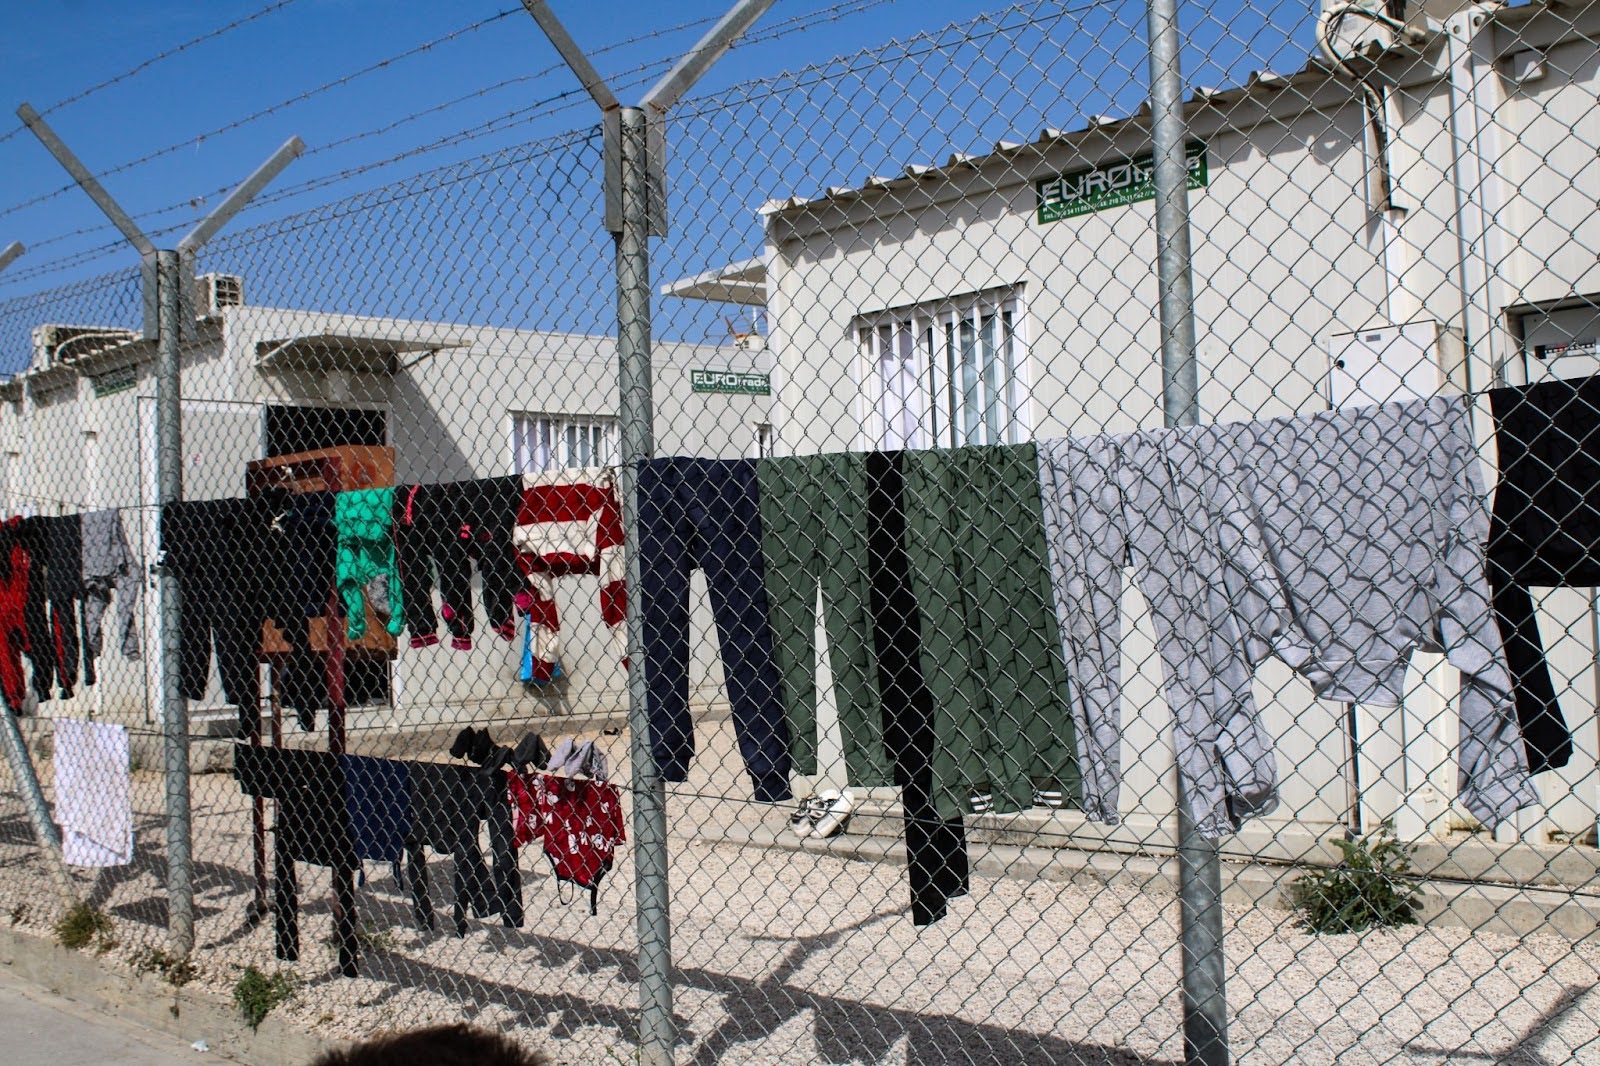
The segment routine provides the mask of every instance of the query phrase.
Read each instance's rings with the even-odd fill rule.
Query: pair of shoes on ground
[[[854,805],[854,796],[847,790],[825,789],[802,800],[789,820],[790,829],[797,837],[826,839],[838,835],[847,827]]]

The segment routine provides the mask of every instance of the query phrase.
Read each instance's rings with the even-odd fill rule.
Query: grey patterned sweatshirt
[[[1271,653],[1304,675],[1324,698],[1389,706],[1399,703],[1412,651],[1439,651],[1461,672],[1459,786],[1461,805],[1490,827],[1538,800],[1523,752],[1482,563],[1489,515],[1474,456],[1465,397],[1441,397],[1267,421],[1225,424],[1040,445],[1041,461],[1063,633],[1077,682],[1086,811],[1115,816],[1120,684],[1115,644],[1094,632],[1115,605],[1116,584],[1106,585],[1105,552],[1084,551],[1114,502],[1103,497],[1089,514],[1074,506],[1086,487],[1072,480],[1099,473],[1073,457],[1099,453],[1118,486],[1111,528],[1125,530],[1155,617],[1176,720],[1179,770],[1191,811],[1208,836],[1270,805],[1277,773],[1249,691],[1249,673]],[[1100,809],[1090,806],[1092,772]],[[1188,617],[1162,618],[1175,609]]]

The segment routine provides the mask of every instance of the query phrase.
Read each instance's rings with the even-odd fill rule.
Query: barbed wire
[[[386,70],[407,59],[426,54],[438,46],[460,38],[522,11],[520,6],[502,11],[402,52],[382,59],[358,70],[214,128],[158,148],[138,157],[95,172],[94,177],[102,179],[126,172],[200,143],[207,139],[233,131],[350,83],[368,74]],[[29,208],[51,201],[75,189],[75,183],[68,184],[0,210],[0,218],[11,216]]]
[[[254,200],[245,211],[256,210],[416,158],[478,139],[580,106],[588,97],[581,88],[572,88],[491,118],[482,123],[395,154],[274,190]],[[817,11],[793,17],[748,35],[740,43],[745,47],[769,42],[890,3],[898,0],[844,0]],[[4,280],[15,283],[64,271],[121,249],[121,241],[113,241],[90,249],[38,263],[10,273]],[[615,88],[625,89],[643,86],[674,62],[664,58],[629,70],[627,79],[613,82]],[[133,217],[142,222],[195,208],[194,204],[231,191],[225,186]],[[696,20],[644,34],[600,48],[591,54],[598,55],[696,26],[711,20]],[[103,223],[31,243],[35,251],[78,237],[110,231],[112,227]],[[382,127],[358,133],[308,150],[304,156],[312,157],[388,130]],[[561,64],[489,87],[483,93],[520,81],[531,81],[566,68]],[[166,236],[184,229],[182,224],[150,230],[151,237]],[[390,124],[391,129],[430,112],[422,112]],[[431,110],[440,110],[479,95],[471,94]]]
[[[134,77],[150,67],[275,12],[298,1],[296,0],[277,0],[265,7],[142,61],[126,71],[114,76],[39,110],[41,114],[51,114]],[[0,143],[4,143],[22,133],[22,126],[0,134]]]

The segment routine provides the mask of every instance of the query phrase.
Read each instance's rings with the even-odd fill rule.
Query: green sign
[[[692,391],[699,393],[715,393],[762,396],[770,395],[770,377],[769,373],[703,369],[690,369]]]
[[[138,383],[138,366],[131,364],[106,371],[100,374],[91,376],[90,380],[95,396],[101,398],[131,389]]]
[[[1041,225],[1154,198],[1153,154],[1133,158],[1122,158],[1090,168],[1071,172],[1037,182],[1038,220]],[[1196,142],[1185,147],[1189,190],[1202,188],[1208,185],[1208,164],[1204,145]]]

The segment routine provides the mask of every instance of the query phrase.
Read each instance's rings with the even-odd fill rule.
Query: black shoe
[[[548,766],[551,756],[550,751],[539,735],[530,732],[522,738],[510,754],[510,761],[513,767],[524,772],[530,769],[543,770]]]

